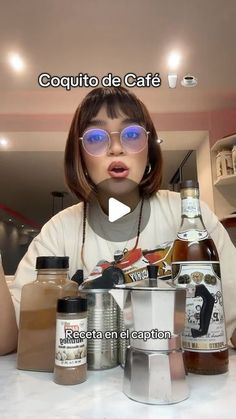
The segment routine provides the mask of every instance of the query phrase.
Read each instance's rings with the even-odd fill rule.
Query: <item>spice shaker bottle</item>
[[[87,301],[85,298],[77,297],[66,297],[58,300],[57,307],[56,336],[55,356],[54,379],[55,383],[65,385],[79,384],[85,381],[87,377],[87,341],[86,337],[87,327]]]
[[[78,286],[75,282],[68,279],[69,257],[42,256],[37,258],[36,263],[37,277],[35,281],[23,286],[21,300],[18,345],[17,368],[25,370],[42,371],[53,372],[55,357],[56,310],[58,298],[66,296],[78,296]]]

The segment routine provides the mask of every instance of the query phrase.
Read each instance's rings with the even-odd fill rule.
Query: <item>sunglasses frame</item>
[[[140,125],[130,125],[119,131],[114,131],[108,132],[107,130],[100,128],[92,128],[85,131],[82,137],[79,137],[79,140],[83,142],[82,143],[84,149],[86,153],[94,157],[99,157],[105,155],[110,148],[111,146],[111,135],[114,134],[120,134],[120,142],[122,146],[126,151],[131,153],[132,154],[141,153],[139,152],[143,151],[148,141],[148,137],[150,133],[150,131],[146,131],[146,129]],[[84,142],[84,138],[85,134],[93,130],[95,130],[98,129],[106,133],[108,137],[107,147],[106,148],[105,152],[104,152],[100,154],[93,154],[88,152],[85,147]],[[146,135],[146,140],[145,144],[142,149],[141,149],[138,151],[131,151],[127,150],[127,149],[123,143],[122,138],[122,134],[124,130],[132,127],[138,127],[143,129]]]

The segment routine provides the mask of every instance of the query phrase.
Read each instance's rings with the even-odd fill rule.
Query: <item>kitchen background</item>
[[[26,251],[31,240],[37,233],[42,225],[57,211],[76,202],[69,193],[64,183],[63,166],[63,151],[72,116],[81,99],[87,94],[89,88],[76,88],[69,92],[62,88],[41,88],[37,81],[40,73],[45,72],[58,76],[86,73],[100,77],[110,72],[121,77],[130,72],[142,75],[149,73],[159,73],[162,81],[160,88],[131,88],[141,98],[150,111],[159,135],[163,140],[162,147],[165,165],[163,187],[175,190],[180,178],[199,178],[201,197],[221,219],[236,211],[236,174],[225,176],[217,180],[215,167],[217,153],[224,148],[231,149],[236,143],[236,71],[235,36],[236,0],[181,0],[177,2],[169,0],[122,0],[118,2],[109,0],[97,0],[82,1],[44,0],[40,2],[28,0],[1,2],[0,27],[0,237],[0,245],[5,273],[13,274],[20,259]],[[181,81],[188,73],[198,80],[196,87],[183,87]],[[169,88],[167,75],[171,73],[177,74],[176,88]],[[171,51],[179,55],[179,62],[168,62]],[[9,53],[19,54],[17,62],[9,62]],[[230,138],[219,143],[225,136]]]

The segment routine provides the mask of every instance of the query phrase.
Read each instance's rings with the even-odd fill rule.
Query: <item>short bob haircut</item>
[[[96,191],[95,186],[86,173],[86,168],[81,151],[82,143],[79,139],[83,134],[89,123],[97,114],[103,105],[106,105],[107,116],[112,119],[117,117],[121,111],[130,118],[131,118],[150,132],[148,138],[148,152],[149,162],[151,165],[151,169],[149,173],[145,173],[139,185],[140,191],[140,195],[144,198],[149,198],[159,190],[162,180],[162,156],[160,146],[157,141],[157,134],[150,116],[145,106],[135,95],[125,88],[121,87],[115,88],[96,88],[89,92],[78,107],[74,115],[69,132],[65,150],[64,166],[66,182],[71,192],[75,194],[79,200],[85,202],[89,201],[91,194]]]

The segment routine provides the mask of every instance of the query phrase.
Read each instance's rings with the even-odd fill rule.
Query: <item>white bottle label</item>
[[[215,301],[207,334],[196,338],[192,337],[191,329],[199,329],[200,323],[200,312],[203,301],[201,297],[190,297],[186,298],[186,307],[185,328],[182,337],[182,342],[183,348],[189,351],[206,352],[216,352],[221,351],[227,348],[227,344],[225,327],[223,301],[220,276],[220,271],[219,262],[208,263],[210,262],[198,261],[200,262],[189,262],[173,263],[173,273],[179,264],[179,269],[177,274],[174,279],[175,286],[185,287],[193,285],[203,284],[214,297]]]
[[[57,319],[56,330],[56,337],[55,360],[55,364],[62,367],[73,367],[81,365],[86,363],[87,355],[87,339],[80,337],[86,334],[87,330],[87,318],[82,318],[80,319],[72,319],[68,320],[62,319]]]
[[[187,197],[187,198],[182,199],[182,215],[184,215],[190,218],[197,217],[195,216],[199,215],[199,202],[198,198],[191,197]]]

